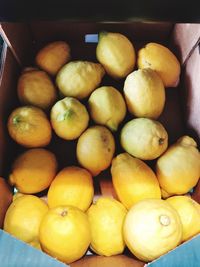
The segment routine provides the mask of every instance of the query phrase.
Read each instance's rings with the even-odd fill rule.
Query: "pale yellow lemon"
[[[200,154],[198,150],[197,145],[193,138],[186,136],[182,136],[177,142],[170,146],[164,154],[157,160],[156,167],[156,171],[159,183],[162,189],[166,192],[168,196],[173,195],[179,195],[184,194],[190,191],[197,183],[199,179],[200,175]]]
[[[82,99],[88,97],[99,85],[105,73],[105,71],[101,64],[87,61],[72,61],[65,65],[64,65],[58,73],[56,77],[56,83],[61,93],[65,96],[69,96],[74,97],[78,99]]]
[[[167,132],[162,124],[158,121],[146,118],[136,118],[126,123],[123,127],[121,131],[120,138],[121,145],[124,150],[133,156],[143,160],[151,160],[157,158],[167,149],[168,145],[168,136]]]
[[[178,245],[179,245],[182,239],[182,226],[180,218],[178,214],[174,208],[170,204],[164,200],[158,199],[147,199],[141,201],[134,205],[129,211],[126,217],[124,222],[123,231],[125,242],[128,247],[133,254],[139,259],[146,262],[152,261],[164,254],[173,249]]]
[[[162,81],[158,74],[154,71],[148,68],[146,69],[140,69],[133,72],[127,76],[124,85],[124,91],[125,97],[129,112],[136,117],[143,117],[147,118],[156,119],[160,116],[164,108],[165,100],[165,89]]]
[[[99,88],[98,88],[91,94],[89,99],[88,102],[89,106],[90,114],[93,120],[98,124],[104,125],[108,127],[109,129],[116,132],[119,125],[123,120],[126,114],[126,105],[124,99],[122,95],[118,90],[111,86],[103,86]]]
[[[109,75],[115,78],[123,78],[127,76],[133,69],[135,65],[136,56],[135,55],[135,50],[132,43],[130,41],[126,36],[120,33],[106,32],[101,32],[99,35],[99,41],[96,50],[96,54],[98,61],[102,64],[106,71]]]

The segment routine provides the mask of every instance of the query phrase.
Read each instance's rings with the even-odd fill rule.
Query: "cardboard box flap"
[[[176,248],[176,249],[171,251],[158,259],[147,265],[145,266],[148,267],[196,267],[200,266],[200,255],[199,251],[200,243],[200,234],[189,241],[186,242]]]
[[[4,264],[0,266],[7,267],[28,267],[26,266],[35,267],[65,267],[70,266],[60,262],[37,249],[36,249],[17,239],[13,237],[4,231],[0,229],[0,245],[1,249],[0,258],[0,262]]]
[[[172,34],[172,39],[173,47],[175,47],[180,61],[181,61],[182,64],[185,64],[186,61],[190,56],[200,41],[200,24],[182,23],[177,23],[179,24],[175,24],[173,33]]]

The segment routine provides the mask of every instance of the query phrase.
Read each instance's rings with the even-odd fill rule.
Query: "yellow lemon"
[[[15,199],[11,204],[8,209],[4,221],[4,230],[19,239],[25,242],[29,243],[33,242],[34,243],[38,240],[39,236],[39,230],[40,224],[43,218],[48,211],[48,207],[43,200],[35,196],[31,195],[25,195]]]
[[[78,138],[85,129],[87,128],[89,120],[89,116],[86,108],[81,102],[74,98],[70,97],[65,97],[65,98],[55,103],[51,110],[51,123],[54,130],[58,136],[64,139],[68,140],[72,140]]]
[[[57,175],[51,184],[48,193],[48,204],[50,208],[58,206],[67,205],[71,205],[77,207],[83,211],[87,210],[91,203],[93,198],[94,192],[92,176],[88,171],[84,169],[79,167],[71,166],[72,167],[67,167],[61,170]]]
[[[31,148],[38,147],[43,147],[49,144],[51,140],[52,134],[51,126],[49,121],[45,113],[39,108],[31,106],[22,106],[24,107],[19,107],[12,111],[8,119],[7,128],[8,126],[8,131],[12,139],[18,143],[23,146]]]
[[[170,204],[164,200],[154,199],[147,199],[139,202],[132,207],[129,211],[125,219],[123,230],[125,242],[128,247],[133,254],[138,258],[143,261],[148,262],[153,260],[166,253],[174,248],[179,245],[182,239],[182,226],[180,218],[178,214],[174,208]]]
[[[56,83],[59,89],[64,96],[69,96],[81,99],[88,97],[98,86],[100,83],[105,73],[104,69],[103,68],[100,64],[87,61],[72,61],[65,65],[64,65],[58,73],[56,79]]]
[[[39,51],[36,56],[36,63],[39,67],[47,72],[52,75],[56,75],[60,68],[70,60],[70,48],[68,44],[66,42],[62,41],[56,41],[51,43],[50,43],[45,46],[41,49]]]
[[[109,256],[120,254],[124,251],[125,245],[123,238],[122,232],[122,228],[125,216],[127,211],[123,205],[115,199],[103,197],[100,197],[88,210],[87,212],[91,230],[91,249],[95,252],[100,255]]]
[[[109,75],[115,78],[123,78],[127,76],[133,69],[135,65],[135,51],[133,45],[125,35],[119,33],[107,32],[101,32],[99,35],[99,41],[96,50],[96,54],[98,61],[102,64],[106,71]]]
[[[158,181],[156,176],[149,166],[142,161],[129,155],[128,153],[122,153],[113,159],[112,164],[111,170],[113,185],[119,200],[123,203],[126,208],[130,209],[132,205],[144,199],[151,198],[161,198],[161,193]]]
[[[95,176],[99,174],[102,171],[106,169],[110,166],[115,150],[115,143],[114,138],[110,131],[106,128],[103,126],[93,126],[89,128],[78,138],[76,153],[79,162],[83,167],[87,169]]]
[[[20,102],[24,104],[31,105],[44,109],[46,109],[52,106],[52,105],[55,101],[57,96],[55,87],[53,83],[49,77],[44,71],[36,70],[29,70],[31,71],[26,71],[22,73],[18,80],[17,90],[19,99],[20,99]]]
[[[124,85],[124,91],[125,97],[129,112],[136,117],[144,117],[154,119],[158,118],[162,112],[164,107],[165,101],[165,89],[162,81],[158,74],[154,71],[148,68],[149,69],[140,69],[129,74],[126,78]]]
[[[151,160],[156,158],[160,156],[167,149],[168,143],[168,135],[165,129],[161,123],[157,121],[146,118],[136,118],[126,123],[122,128],[121,133],[120,140],[122,148],[127,152],[133,156],[143,160]]]
[[[173,195],[179,195],[184,194],[190,191],[197,183],[199,179],[200,175],[200,154],[197,148],[197,144],[191,137],[187,136],[181,136],[176,143],[169,147],[167,151],[157,160],[156,167],[156,171],[159,182],[162,190],[166,192],[168,196]]]
[[[172,205],[173,207],[178,213],[180,217],[182,224],[183,228],[183,232],[182,241],[186,241],[191,238],[195,235],[199,233],[200,233],[200,206],[196,201],[191,198],[187,196],[175,196],[168,198],[166,201]]]
[[[121,94],[118,90],[111,86],[102,86],[104,87],[97,88],[91,95],[88,101],[90,113],[93,120],[98,124],[104,125],[108,127],[109,129],[113,131],[117,131],[118,126],[123,120],[126,114],[126,105],[122,95]]]
[[[56,175],[57,169],[57,161],[55,155],[51,152],[45,149],[39,148],[31,149],[26,151],[22,154],[17,157],[12,166],[11,172],[9,176],[9,182],[14,186],[22,193],[26,193],[31,194],[40,192],[48,188],[52,181]]]
[[[75,207],[69,206],[61,206],[49,210],[45,217],[43,219],[41,223],[39,233],[39,237],[42,249],[48,254],[55,258],[68,264],[79,259],[84,255],[88,248],[90,243],[91,239],[90,229],[88,219],[86,214],[79,209]]]
[[[163,82],[165,87],[173,87],[177,85],[179,81],[179,77],[181,69],[180,68],[180,64],[178,60],[174,54],[166,47],[160,44],[156,43],[147,43],[145,47],[139,50],[138,55],[138,67],[141,69],[146,68],[150,68],[156,71],[161,78]]]

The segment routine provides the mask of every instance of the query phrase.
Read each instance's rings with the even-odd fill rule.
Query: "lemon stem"
[[[67,215],[67,211],[65,209],[63,212],[62,210],[61,216],[63,217]]]
[[[75,114],[73,110],[72,109],[68,109],[65,113],[61,114],[60,113],[57,117],[57,121],[63,121],[67,119],[71,118],[71,116]]]
[[[13,117],[13,124],[15,124],[15,125],[19,123],[20,122],[20,118],[17,114],[17,116]]]
[[[159,145],[162,145],[164,143],[164,139],[162,138],[160,138],[159,141]]]
[[[168,226],[170,223],[170,218],[166,215],[161,215],[159,218],[160,223],[164,226]]]
[[[107,126],[108,126],[110,130],[114,132],[117,131],[118,127],[118,125],[111,120],[108,120],[107,122]]]

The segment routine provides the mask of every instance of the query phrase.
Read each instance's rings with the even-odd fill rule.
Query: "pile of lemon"
[[[155,43],[149,43],[138,51],[137,56],[133,45],[127,37],[119,33],[103,32],[99,34],[99,41],[96,48],[96,56],[98,63],[87,61],[71,61],[69,44],[60,41],[49,44],[40,50],[36,56],[36,68],[26,68],[19,77],[17,89],[19,100],[23,105],[13,110],[8,119],[8,132],[13,140],[28,149],[14,160],[10,173],[9,181],[18,191],[7,211],[4,222],[4,230],[35,247],[64,262],[70,263],[79,259],[90,249],[100,255],[109,256],[123,253],[125,246],[139,259],[146,262],[154,260],[200,232],[200,206],[187,194],[198,182],[200,175],[200,155],[195,140],[188,136],[180,136],[176,143],[168,146],[168,133],[162,124],[157,120],[165,108],[165,88],[178,85],[180,73],[180,65],[174,54],[165,46]],[[68,166],[58,171],[59,161],[51,151],[45,148],[52,140],[52,131],[66,142],[77,139],[75,155],[80,166]],[[93,177],[99,174],[106,169],[110,169],[113,186],[117,195],[117,199],[102,196],[94,200]],[[103,82],[104,74],[116,80],[122,80],[124,84],[123,91]],[[119,137],[121,154],[116,151],[116,136]],[[154,171],[148,164],[152,159],[156,162]],[[43,192],[48,189],[46,197],[38,197],[37,193]],[[131,120],[127,121],[127,115],[132,116]],[[138,67],[135,71],[136,58]]]

